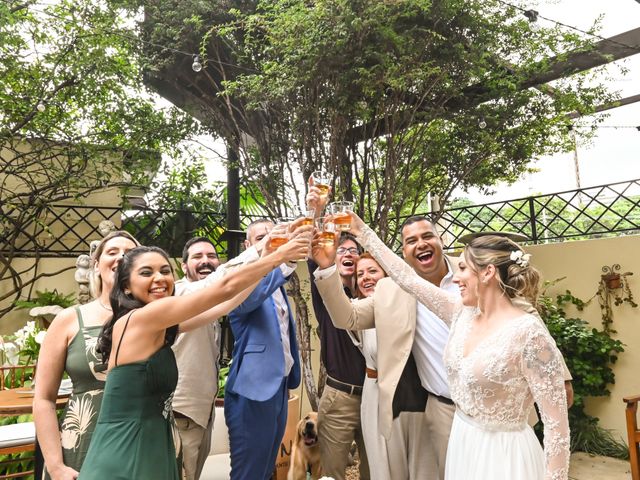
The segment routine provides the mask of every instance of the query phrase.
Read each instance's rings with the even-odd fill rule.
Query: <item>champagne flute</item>
[[[313,185],[319,189],[320,193],[320,197],[324,200],[327,198],[332,180],[332,175],[326,171],[321,170],[315,171],[311,174],[311,178],[313,181]]]
[[[333,246],[335,242],[335,236],[336,226],[333,219],[318,218],[316,221],[316,225],[319,232],[319,238],[320,236],[319,244],[322,246]]]
[[[270,232],[270,236],[269,245],[271,249],[275,249],[288,242],[290,237],[289,230],[291,219],[287,218],[279,218]]]
[[[349,201],[337,201],[329,204],[329,211],[333,216],[333,220],[335,224],[337,230],[344,231],[350,230],[351,226],[351,217],[348,212],[353,210],[354,203]]]

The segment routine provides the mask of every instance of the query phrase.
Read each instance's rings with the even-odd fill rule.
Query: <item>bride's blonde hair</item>
[[[525,253],[519,245],[504,236],[494,235],[485,235],[473,239],[465,246],[464,255],[467,262],[474,271],[478,272],[491,264],[496,267],[499,284],[503,291],[511,298],[518,296],[524,297],[531,305],[536,305],[539,293],[541,277],[539,271],[529,264],[528,257],[524,257]]]

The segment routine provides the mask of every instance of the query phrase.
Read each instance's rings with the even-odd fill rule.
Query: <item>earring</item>
[[[124,291],[125,295],[129,296],[130,294],[131,296],[131,292],[130,290],[126,290]]]

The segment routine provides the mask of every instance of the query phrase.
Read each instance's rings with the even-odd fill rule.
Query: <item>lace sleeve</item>
[[[561,355],[556,346],[554,341],[545,328],[536,322],[532,322],[532,327],[525,342],[522,359],[522,368],[535,401],[539,407],[544,428],[545,480],[566,480],[568,476],[570,449],[570,437],[565,389]]]
[[[461,302],[458,296],[443,290],[417,275],[413,269],[382,242],[371,228],[364,226],[362,232],[357,238],[358,242],[376,259],[389,276],[404,290],[415,297],[446,323],[450,325],[462,306]]]

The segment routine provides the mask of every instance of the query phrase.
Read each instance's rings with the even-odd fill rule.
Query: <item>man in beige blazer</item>
[[[427,462],[427,480],[444,478],[444,465],[449,434],[455,408],[450,398],[443,361],[443,353],[449,332],[446,324],[387,277],[379,281],[373,296],[352,303],[343,292],[339,276],[330,266],[334,263],[329,251],[326,256],[321,252],[313,251],[319,267],[315,282],[336,327],[353,330],[376,328],[378,344],[379,428],[384,437],[389,438],[393,419],[393,405],[394,395],[409,356],[413,353],[417,368],[420,383],[428,393],[425,415],[425,438],[429,439],[426,445],[420,445],[422,460]],[[419,275],[436,285],[450,291],[457,292],[457,286],[452,282],[453,266],[444,256],[442,243],[433,225],[425,217],[411,217],[402,228],[403,256]]]

